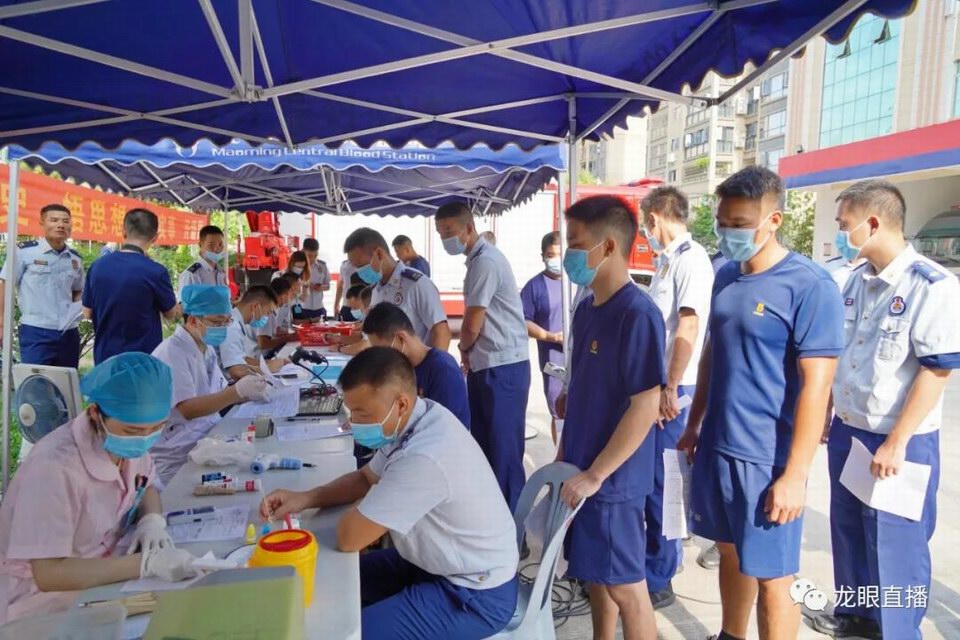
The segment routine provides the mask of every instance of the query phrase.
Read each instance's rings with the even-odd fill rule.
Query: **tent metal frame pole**
[[[498,197],[503,187],[507,182],[513,171],[508,171],[503,174],[492,195]],[[487,216],[493,203],[491,200],[488,200],[483,209],[481,216],[483,217]]]
[[[577,144],[577,104],[575,96],[569,96],[568,101],[568,135],[567,150],[568,154],[566,194],[569,205],[565,201],[564,194],[558,189],[559,210],[558,221],[558,231],[560,236],[561,252],[565,257],[567,249],[565,210],[568,206],[572,206],[576,200],[579,165]],[[564,359],[568,382],[571,371],[571,340],[572,318],[570,305],[572,298],[571,283],[565,269],[561,268],[561,285],[562,325],[564,348]]]
[[[167,184],[167,182],[158,175],[150,166],[147,162],[141,161],[136,163],[147,173],[166,189],[168,193],[182,205],[187,207],[187,204],[183,197]]]
[[[253,41],[268,87],[272,87],[275,85],[273,78],[262,37],[252,4],[249,5],[250,21]],[[278,97],[271,98],[288,147],[292,148],[295,146],[283,111],[282,106]]]
[[[33,2],[27,2],[11,6],[0,8],[0,20],[32,15],[86,5],[103,2],[106,0],[37,0]]]
[[[851,14],[865,4],[869,0],[848,0],[839,7],[781,50],[718,97],[711,100],[711,106],[722,104],[743,89],[753,83],[775,65],[793,55],[811,40]]]
[[[6,254],[5,259],[8,266],[8,279],[5,283],[4,297],[2,363],[2,388],[3,398],[2,435],[0,435],[0,450],[2,450],[2,468],[3,494],[9,489],[10,469],[10,433],[11,423],[10,419],[12,390],[12,342],[16,283],[15,274],[15,262],[17,246],[17,233],[19,201],[19,163],[15,160],[8,162],[9,174],[9,202],[7,210],[7,225]],[[7,150],[3,150],[3,161],[7,160]]]
[[[546,69],[606,85],[638,92],[660,100],[685,100],[685,96],[591,71],[514,50],[529,45],[711,11],[715,8],[715,3],[708,2],[587,23],[493,41],[485,42],[379,11],[344,0],[313,0],[320,4],[457,45],[453,49],[286,84],[270,89],[265,95],[284,95],[424,66],[485,54],[504,58],[541,69]],[[740,0],[744,2],[765,3],[773,0]]]
[[[231,48],[215,10],[210,0],[198,0],[200,6],[228,72],[234,84],[234,90],[238,96],[246,97],[245,84],[233,55]],[[242,39],[243,35],[241,27],[241,51],[243,47]],[[243,25],[243,17],[241,16],[239,24]],[[242,12],[242,4],[238,7]]]

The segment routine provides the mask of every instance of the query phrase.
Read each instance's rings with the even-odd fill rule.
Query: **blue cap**
[[[231,314],[230,294],[229,289],[224,286],[200,284],[192,284],[183,288],[181,295],[184,314],[197,316],[216,315],[227,315]]]
[[[138,352],[128,352],[111,357],[94,367],[80,382],[81,393],[88,402],[97,404],[106,416],[128,424],[153,424],[166,419],[172,408],[173,381],[170,367],[153,356]]]

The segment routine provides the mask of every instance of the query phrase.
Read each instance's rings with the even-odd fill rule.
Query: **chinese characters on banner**
[[[196,242],[201,228],[208,222],[206,216],[175,210],[152,204],[79,186],[28,171],[20,171],[18,234],[26,236],[43,236],[39,213],[41,208],[49,204],[61,204],[70,209],[72,216],[72,239],[77,240],[89,240],[103,242],[122,242],[123,219],[126,212],[134,208],[144,208],[156,214],[159,221],[158,245],[191,245]],[[0,233],[6,230],[9,199],[9,170],[7,164],[0,164]]]

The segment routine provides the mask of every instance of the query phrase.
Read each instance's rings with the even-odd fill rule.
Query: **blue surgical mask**
[[[370,449],[379,449],[392,443],[396,440],[397,435],[396,430],[392,436],[386,436],[383,429],[384,423],[391,415],[396,405],[396,401],[391,405],[391,409],[381,422],[368,424],[351,422],[351,426],[353,437],[356,443]]]
[[[203,257],[212,262],[217,263],[222,262],[226,253],[217,253],[209,251],[203,251]]]
[[[258,318],[250,321],[249,325],[251,328],[258,329],[264,328],[267,324],[268,320],[267,316],[262,316]]]
[[[865,243],[859,247],[853,246],[850,242],[850,235],[868,221],[865,220],[851,230],[847,231],[838,231],[835,237],[835,244],[841,257],[848,262],[852,261],[858,258],[861,251]]]
[[[641,231],[644,237],[647,241],[650,246],[651,250],[657,253],[663,252],[664,246],[656,238],[656,237],[645,228],[641,227]]]
[[[150,449],[158,440],[162,433],[162,429],[155,432],[147,436],[122,436],[114,434],[106,430],[101,419],[100,424],[106,435],[104,442],[104,449],[109,453],[124,459],[130,459],[139,458],[146,454]]]
[[[208,345],[214,347],[218,347],[224,342],[227,336],[227,327],[210,327],[208,326],[203,337],[203,342]]]
[[[369,285],[374,285],[380,282],[382,278],[382,274],[371,267],[371,264],[367,264],[357,270],[357,273],[362,280]]]
[[[756,235],[759,229],[773,215],[771,214],[762,220],[757,228],[744,229],[720,227],[718,221],[714,218],[714,232],[719,241],[719,247],[724,256],[733,262],[744,262],[751,259],[758,253],[773,234],[769,233],[766,239],[758,244],[756,240]]]
[[[563,261],[563,266],[572,282],[580,286],[587,287],[591,285],[597,274],[599,268],[607,258],[605,256],[595,268],[589,268],[589,254],[604,243],[600,242],[589,250],[575,249],[567,249]]]
[[[362,309],[351,309],[351,314],[354,319],[359,321],[363,319],[364,317],[364,313]]]
[[[466,249],[465,245],[458,236],[452,236],[441,241],[445,250],[449,255],[461,255],[465,253]]]
[[[547,271],[552,274],[557,275],[561,274],[561,261],[559,257],[549,258],[544,260],[544,264]]]

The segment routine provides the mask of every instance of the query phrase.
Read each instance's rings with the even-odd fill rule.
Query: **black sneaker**
[[[654,610],[660,609],[669,606],[675,602],[676,598],[675,594],[672,588],[672,584],[668,583],[664,589],[650,594],[651,601]]]
[[[872,620],[855,615],[837,614],[832,615],[820,614],[813,618],[813,626],[815,630],[825,635],[837,638],[845,638],[854,637],[869,640],[882,640],[882,635],[879,624]]]
[[[697,558],[697,563],[702,567],[709,570],[718,570],[720,563],[720,554],[719,549],[715,543],[711,546],[701,551]]]

